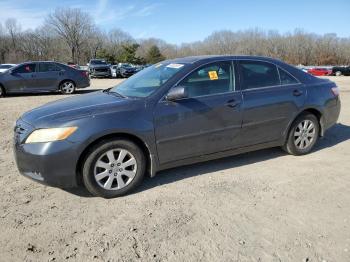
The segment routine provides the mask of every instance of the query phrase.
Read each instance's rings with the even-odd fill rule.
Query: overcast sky
[[[267,30],[277,30],[283,33],[299,28],[318,34],[334,33],[342,37],[350,37],[350,0],[251,0],[247,1],[241,0],[153,0],[91,0],[25,0],[0,0],[0,14],[1,22],[11,17],[16,18],[24,30],[34,28],[42,23],[45,17],[57,7],[66,7],[79,8],[91,14],[97,25],[106,30],[116,27],[128,32],[135,38],[157,37],[176,44],[193,41],[202,40],[212,32],[218,30],[230,30],[234,31],[255,28],[259,28]]]

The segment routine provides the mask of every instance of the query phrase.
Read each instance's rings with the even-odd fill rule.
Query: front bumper
[[[100,71],[93,69],[92,68],[89,72],[90,76],[95,77],[110,77],[112,75],[110,70]]]
[[[15,159],[18,169],[21,174],[38,182],[51,186],[65,188],[77,186],[76,165],[78,161],[78,145],[67,140],[47,143],[42,143],[24,144],[24,140],[32,130],[30,130],[30,126],[24,122],[19,120],[16,125],[13,147]]]
[[[135,72],[123,72],[120,74],[124,77],[129,77],[135,74]]]

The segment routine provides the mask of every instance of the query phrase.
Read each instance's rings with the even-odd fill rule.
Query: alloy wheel
[[[294,145],[299,149],[305,149],[310,146],[313,142],[315,138],[316,132],[315,124],[311,120],[307,119],[305,119],[296,126],[294,133]]]
[[[118,190],[127,186],[134,178],[136,174],[137,170],[137,165],[135,157],[127,150],[123,149],[113,149],[104,153],[96,162],[94,168],[94,176],[96,181],[99,186],[106,190]]]
[[[70,94],[74,92],[74,84],[71,82],[66,82],[64,83],[63,83],[61,88],[64,93],[66,94]]]

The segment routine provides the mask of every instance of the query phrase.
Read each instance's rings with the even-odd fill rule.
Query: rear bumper
[[[19,172],[23,175],[40,183],[55,187],[66,188],[77,186],[76,168],[76,164],[78,161],[77,145],[68,141],[64,141],[45,143],[21,144],[15,134],[14,143],[14,153],[15,159]]]
[[[88,77],[87,80],[84,80],[77,83],[77,88],[86,88],[90,86],[90,80]]]
[[[328,102],[325,109],[324,114],[321,121],[323,128],[323,133],[328,129],[337,123],[337,122],[339,118],[341,107],[341,102],[339,97],[336,99],[332,100]]]

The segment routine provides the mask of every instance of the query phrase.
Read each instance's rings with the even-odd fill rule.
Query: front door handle
[[[234,99],[231,100],[227,101],[226,106],[233,108],[237,107],[240,103],[241,102]]]
[[[293,95],[296,96],[301,96],[303,93],[303,91],[296,89],[293,91]]]

